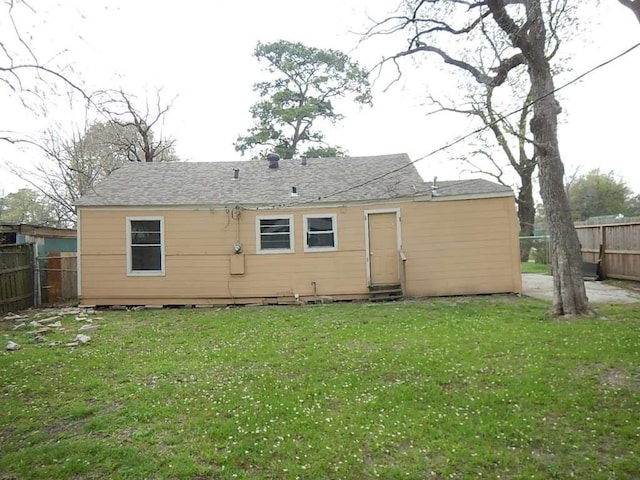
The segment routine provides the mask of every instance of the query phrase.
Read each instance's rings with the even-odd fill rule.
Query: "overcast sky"
[[[250,86],[264,77],[252,53],[257,41],[267,42],[283,39],[317,47],[341,49],[369,68],[380,58],[375,43],[355,48],[359,37],[352,31],[362,31],[369,22],[367,15],[379,18],[397,3],[360,0],[327,0],[320,2],[285,0],[231,2],[114,0],[89,2],[77,0],[57,1],[31,0],[38,18],[25,17],[25,26],[31,30],[35,54],[46,59],[64,51],[59,58],[73,66],[71,74],[89,89],[122,88],[141,97],[161,86],[166,100],[175,98],[163,131],[177,139],[177,154],[188,161],[242,160],[232,144],[252,124],[248,110],[257,99]],[[616,172],[636,193],[640,193],[640,156],[637,144],[640,104],[640,92],[636,86],[640,75],[640,48],[562,91],[563,119],[559,137],[566,171],[585,173],[594,168]],[[452,83],[444,73],[423,66],[406,68],[404,79],[383,93],[388,81],[377,81],[373,108],[338,105],[347,116],[338,128],[326,129],[326,141],[342,146],[352,155],[370,155],[407,152],[414,160],[472,130],[468,121],[461,117],[426,115],[424,90],[426,82]],[[632,14],[614,0],[601,0],[598,7],[595,2],[585,2],[585,9],[599,17],[570,45],[572,70],[556,80],[558,85],[640,41],[640,27]],[[21,112],[15,103],[2,102],[13,107],[0,110],[0,129],[12,128],[35,136],[49,121],[70,124],[67,114],[51,112],[48,118],[35,120],[30,112]],[[426,178],[454,179],[468,176],[446,153],[418,162],[419,171]],[[7,193],[23,185],[1,166],[0,192]],[[21,154],[3,144],[0,153],[3,159],[18,159],[24,166],[34,159],[34,153]]]

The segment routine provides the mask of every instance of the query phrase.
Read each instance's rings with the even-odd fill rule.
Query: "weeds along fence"
[[[13,244],[11,245],[0,245],[0,314],[12,311],[17,311],[33,306],[35,301],[34,249],[32,244]]]
[[[586,223],[575,225],[582,248],[583,260],[588,262],[599,263],[601,274],[605,277],[626,280],[640,281],[640,218],[626,219],[604,223],[592,224]]]
[[[75,253],[50,253],[45,256],[37,256],[37,250],[33,244],[0,245],[0,314],[17,311],[40,305],[65,303],[77,298],[77,259]]]

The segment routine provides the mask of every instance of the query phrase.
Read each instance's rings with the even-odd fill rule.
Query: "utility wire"
[[[310,200],[282,205],[283,206],[293,206],[311,203],[336,196],[362,187],[378,181],[404,169],[416,163],[448,149],[477,134],[492,127],[505,119],[526,109],[545,98],[577,82],[585,77],[622,57],[628,54],[640,46],[640,42],[611,58],[595,66],[551,91],[533,100],[521,107],[506,114],[500,115],[496,120],[477,129],[420,157],[408,163],[372,178],[344,189]]]

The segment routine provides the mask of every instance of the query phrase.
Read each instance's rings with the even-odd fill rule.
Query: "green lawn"
[[[263,479],[470,478],[608,479],[640,477],[640,304],[600,308],[597,317],[562,322],[544,316],[549,303],[524,298],[483,296],[381,304],[339,304],[322,306],[102,312],[88,344],[72,348],[47,343],[74,339],[79,323],[71,316],[61,320],[66,332],[49,333],[45,343],[31,344],[28,329],[12,331],[13,321],[1,323],[4,338],[24,345],[20,351],[0,353],[0,479],[195,478]]]
[[[529,262],[521,262],[521,271],[523,274],[527,273],[531,273],[550,274],[550,265],[541,264],[537,263]]]

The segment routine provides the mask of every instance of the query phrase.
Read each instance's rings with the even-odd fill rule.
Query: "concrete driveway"
[[[614,304],[633,303],[640,302],[640,293],[625,289],[608,285],[598,281],[585,281],[586,292],[590,303],[599,304]],[[523,291],[523,295],[551,301],[553,288],[553,279],[551,275],[535,274],[522,274]]]

